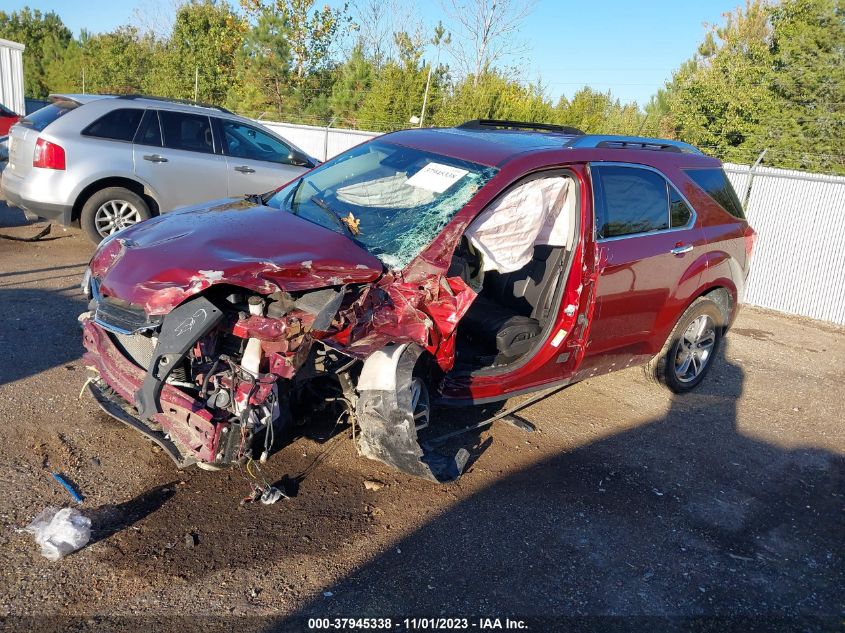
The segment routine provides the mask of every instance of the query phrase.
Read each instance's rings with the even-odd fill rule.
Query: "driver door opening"
[[[578,188],[576,178],[567,170],[557,170],[529,176],[505,191],[470,224],[453,256],[448,276],[459,276],[478,293],[469,310],[460,321],[457,332],[455,372],[498,371],[511,366],[532,354],[547,339],[559,312],[565,279],[578,236]]]

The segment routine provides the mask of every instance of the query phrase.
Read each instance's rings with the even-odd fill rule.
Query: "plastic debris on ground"
[[[83,515],[78,510],[71,508],[64,508],[60,509],[53,506],[48,506],[24,529],[34,536],[36,541],[41,548],[42,555],[52,561],[57,561],[66,555],[83,547],[89,542],[91,530],[91,520]]]
[[[266,488],[263,492],[260,498],[261,503],[265,505],[270,505],[275,503],[279,500],[286,497],[283,492],[278,489],[272,486]]]

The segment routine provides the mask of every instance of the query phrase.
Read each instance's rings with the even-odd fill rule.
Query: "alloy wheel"
[[[125,228],[135,224],[141,220],[141,216],[137,208],[127,201],[118,199],[116,200],[110,200],[102,204],[97,210],[94,218],[95,228],[100,236],[105,237]]]
[[[428,389],[423,380],[418,377],[414,377],[411,382],[410,388],[411,392],[411,407],[416,430],[423,429],[429,425],[430,417],[430,402]]]
[[[690,383],[700,376],[710,361],[716,340],[716,332],[714,320],[709,315],[700,315],[689,324],[678,344],[674,369],[676,378],[683,383]]]

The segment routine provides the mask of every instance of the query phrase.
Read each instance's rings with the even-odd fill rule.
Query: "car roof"
[[[72,101],[82,105],[104,99],[113,99],[123,101],[129,101],[145,107],[152,107],[190,112],[214,110],[215,114],[237,117],[238,116],[224,108],[217,106],[183,100],[137,94],[116,95],[106,94],[54,93],[49,96],[51,101]]]
[[[698,162],[696,158],[713,161],[693,145],[668,139],[615,135],[586,134],[571,128],[523,123],[486,121],[480,126],[476,120],[460,126],[448,128],[407,129],[380,137],[388,141],[476,163],[498,167],[527,154],[561,155],[567,161],[576,161],[580,158],[625,161],[631,150],[636,152],[640,161],[651,156],[661,163],[676,157],[686,162]]]
[[[49,99],[51,102],[64,101],[73,101],[80,105],[81,105],[105,98],[114,98],[114,95],[89,94],[75,93],[53,93],[49,95]]]

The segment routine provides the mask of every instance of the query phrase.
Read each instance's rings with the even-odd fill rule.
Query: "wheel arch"
[[[690,304],[700,297],[708,297],[716,303],[722,313],[724,320],[722,326],[724,330],[729,329],[736,317],[738,305],[738,295],[736,287],[730,280],[724,279],[714,282],[701,289],[692,300]]]
[[[156,216],[160,214],[160,207],[156,199],[147,187],[138,181],[130,178],[116,176],[118,177],[108,177],[99,179],[85,186],[76,198],[72,210],[71,221],[79,221],[83,207],[90,197],[98,191],[110,187],[122,187],[127,189],[138,195],[146,202],[152,216]]]

